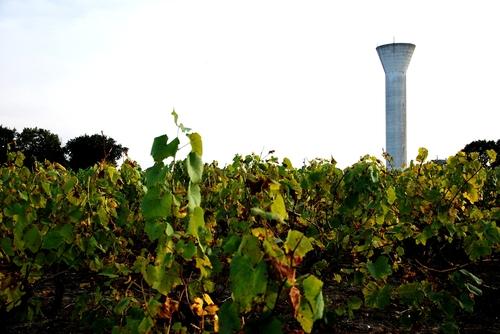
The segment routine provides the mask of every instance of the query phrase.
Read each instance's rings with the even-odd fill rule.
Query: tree
[[[14,151],[15,149],[15,140],[17,133],[15,129],[10,129],[6,127],[4,127],[0,125],[0,164],[6,163],[7,159],[7,152],[10,151]]]
[[[494,168],[500,165],[500,140],[495,141],[491,140],[488,141],[484,140],[476,140],[466,145],[462,150],[463,152],[470,153],[475,152],[479,153],[479,159],[483,165],[487,165],[489,158],[486,152],[488,150],[493,150],[497,153],[497,158],[495,162],[491,164],[491,167]]]
[[[116,166],[116,162],[122,155],[127,153],[128,149],[116,143],[114,139],[107,137],[102,134],[95,134],[91,136],[85,135],[74,138],[67,142],[64,151],[68,158],[69,167],[75,170],[88,168],[103,160]]]
[[[43,162],[45,160],[52,162],[56,162],[65,165],[66,161],[59,137],[48,130],[36,128],[24,128],[22,132],[16,137],[16,149],[22,152],[25,156],[25,165],[31,169],[34,165],[35,161]]]

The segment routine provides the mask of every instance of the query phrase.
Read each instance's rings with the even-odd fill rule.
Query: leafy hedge
[[[415,163],[403,170],[388,170],[376,158],[366,157],[345,170],[337,168],[334,161],[316,160],[300,168],[294,168],[289,160],[263,159],[257,156],[236,156],[232,164],[220,169],[216,163],[202,164],[202,137],[181,125],[173,114],[181,135],[171,140],[165,135],[155,138],[151,152],[155,165],[143,172],[135,162],[127,161],[119,169],[103,163],[77,173],[68,170],[56,163],[37,164],[33,172],[22,165],[22,154],[10,154],[10,162],[0,169],[0,321],[14,329],[33,327],[47,319],[70,316],[64,325],[78,331],[141,333],[163,331],[175,333],[200,332],[236,333],[240,331],[274,333],[295,331],[328,333],[341,318],[357,319],[361,309],[390,311],[401,328],[414,329],[435,324],[445,332],[458,332],[463,314],[474,314],[476,302],[499,289],[491,284],[487,268],[498,271],[498,255],[500,247],[499,168],[491,168],[459,152],[443,165],[425,161],[427,152],[421,149]],[[181,161],[181,140],[188,142],[191,149]],[[490,151],[490,162],[495,161],[495,153]]]

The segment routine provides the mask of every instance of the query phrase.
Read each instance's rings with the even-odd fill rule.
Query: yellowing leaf
[[[213,305],[214,303],[211,298],[208,294],[204,293],[203,296],[204,301],[209,305]]]
[[[288,214],[286,210],[284,200],[281,194],[277,194],[276,197],[271,205],[271,212],[278,215],[281,219],[281,220],[285,220],[288,219]]]
[[[428,150],[425,148],[419,148],[417,158],[416,157],[417,162],[422,163],[424,162],[428,155]]]
[[[204,314],[203,305],[203,300],[200,298],[195,296],[193,304],[191,306],[192,311],[199,316],[201,316]]]
[[[217,333],[220,331],[219,323],[219,319],[217,315],[215,313],[213,320],[213,324],[214,332]]]
[[[192,151],[195,152],[201,157],[203,154],[202,140],[200,134],[198,133],[192,133],[190,134],[189,135],[190,142],[192,149]]]
[[[205,307],[205,313],[206,315],[210,315],[215,316],[217,312],[219,309],[217,305],[213,304]]]
[[[476,189],[471,187],[471,189],[463,194],[464,198],[468,199],[471,203],[474,203],[478,201],[479,199],[479,195]]]
[[[340,283],[342,280],[342,276],[339,274],[334,274],[334,280],[338,283]]]
[[[387,199],[389,204],[391,205],[395,202],[396,198],[396,193],[394,187],[389,187],[387,190]]]
[[[270,183],[269,188],[271,193],[276,193],[278,192],[280,188],[280,184],[275,182],[271,182],[273,183]]]

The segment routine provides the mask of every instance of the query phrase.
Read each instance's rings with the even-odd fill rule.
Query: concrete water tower
[[[376,48],[383,67],[385,72],[386,98],[386,152],[393,158],[392,167],[399,168],[406,166],[407,161],[406,134],[406,71],[415,48],[415,44],[405,43],[393,43],[382,45]]]

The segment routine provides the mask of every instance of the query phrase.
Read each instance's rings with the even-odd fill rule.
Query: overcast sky
[[[278,158],[289,157],[298,166],[306,159],[334,157],[342,168],[352,164],[365,154],[380,156],[385,145],[385,116],[384,73],[375,49],[379,45],[395,41],[417,44],[407,74],[407,113],[408,159],[415,158],[419,146],[427,147],[432,158],[452,155],[475,139],[498,139],[500,131],[500,21],[497,1],[372,1],[272,1],[254,1],[54,0],[0,0],[0,124],[20,131],[25,127],[41,127],[60,135],[63,142],[80,135],[103,132],[129,148],[129,155],[145,168],[152,164],[149,152],[153,137],[166,133],[176,136],[170,113],[174,107],[184,124],[203,135],[205,161],[217,160],[222,164],[230,162],[235,154],[264,153],[274,149]]]

